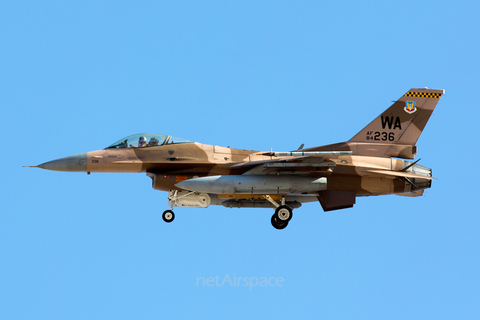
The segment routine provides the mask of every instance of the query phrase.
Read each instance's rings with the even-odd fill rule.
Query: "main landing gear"
[[[283,229],[288,226],[288,222],[292,219],[293,215],[293,210],[289,206],[285,205],[285,197],[282,197],[281,203],[283,203],[280,205],[268,195],[265,195],[264,198],[274,205],[275,209],[275,213],[273,214],[271,218],[271,222],[273,227],[280,230]]]

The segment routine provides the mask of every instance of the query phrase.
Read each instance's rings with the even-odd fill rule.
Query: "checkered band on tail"
[[[440,93],[433,93],[415,92],[408,92],[403,96],[414,97],[418,97],[435,98],[440,98],[442,94]]]

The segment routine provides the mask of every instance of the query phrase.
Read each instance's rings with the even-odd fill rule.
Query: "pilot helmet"
[[[139,139],[138,143],[140,144],[138,145],[142,145],[146,144],[147,140],[145,136],[141,136]]]
[[[159,142],[157,138],[153,137],[152,137],[148,143],[149,146],[157,146]]]

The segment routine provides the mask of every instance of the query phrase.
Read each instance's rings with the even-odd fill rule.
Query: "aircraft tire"
[[[293,216],[293,211],[290,207],[285,205],[281,205],[275,210],[275,214],[274,214],[279,221],[284,221],[288,223],[292,218]]]
[[[173,221],[175,217],[174,212],[171,210],[167,210],[162,213],[162,218],[165,222],[169,223]]]
[[[288,226],[288,222],[280,222],[277,217],[276,214],[274,214],[271,219],[271,223],[274,228],[280,230],[286,228]]]

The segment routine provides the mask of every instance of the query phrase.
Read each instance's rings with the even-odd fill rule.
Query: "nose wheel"
[[[162,218],[165,222],[169,223],[173,221],[175,217],[174,212],[171,210],[167,210],[162,213]]]

